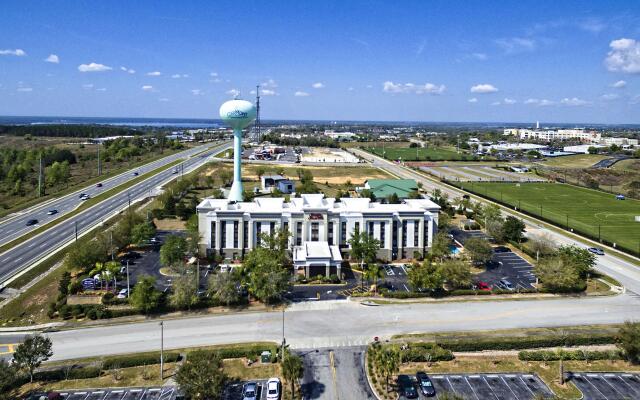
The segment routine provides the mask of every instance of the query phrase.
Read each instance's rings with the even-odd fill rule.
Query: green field
[[[375,147],[363,147],[363,149],[372,153],[390,160],[415,161],[445,161],[473,159],[473,157],[469,155],[461,153],[458,153],[454,150],[446,148],[430,148],[388,147],[377,146]]]
[[[640,201],[631,199],[617,200],[615,195],[598,191],[565,184],[551,183],[524,183],[520,184],[502,183],[477,182],[463,185],[465,189],[522,209],[532,215],[539,216],[565,228],[568,220],[568,226],[576,232],[581,233],[596,239],[600,236],[602,240],[614,244],[635,254],[640,253],[640,222],[635,222],[635,216],[640,216]]]

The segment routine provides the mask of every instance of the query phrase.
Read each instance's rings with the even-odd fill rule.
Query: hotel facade
[[[399,204],[381,204],[366,198],[345,198],[341,199],[325,198],[323,194],[304,194],[285,203],[285,198],[257,198],[250,202],[230,202],[225,199],[205,199],[197,207],[201,240],[200,249],[208,254],[218,254],[225,258],[234,260],[243,258],[246,253],[260,244],[260,233],[272,234],[283,228],[291,233],[289,244],[292,258],[297,269],[304,269],[306,275],[339,273],[343,254],[349,253],[349,240],[355,230],[370,234],[381,243],[377,255],[379,259],[388,261],[415,257],[414,254],[424,255],[430,248],[437,230],[439,206],[428,199],[408,199]]]

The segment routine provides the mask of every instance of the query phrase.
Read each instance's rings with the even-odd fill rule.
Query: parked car
[[[413,381],[410,376],[406,375],[399,375],[397,381],[399,394],[404,397],[408,399],[414,399],[418,398],[418,393],[415,386]]]
[[[128,290],[126,289],[121,289],[116,297],[119,299],[124,299],[128,297]]]
[[[511,291],[515,290],[515,288],[511,282],[505,279],[501,279],[500,281],[499,279],[498,286],[502,289]]]
[[[502,253],[511,252],[511,249],[505,246],[498,246],[493,248],[494,253]]]
[[[477,289],[477,290],[484,291],[491,291],[491,287],[486,282],[482,281],[477,281],[475,285]]]
[[[271,378],[267,381],[266,388],[267,392],[266,397],[267,400],[280,400],[281,384],[279,378]]]
[[[152,244],[161,244],[161,240],[160,239],[156,237],[153,237],[149,239],[149,242]]]
[[[97,183],[96,186],[97,187],[99,188],[103,186],[103,184],[101,183]]]
[[[135,263],[136,262],[132,259],[124,257],[120,257],[119,260],[121,266],[126,266],[127,264],[130,265],[134,265]]]
[[[58,210],[56,209],[52,209],[48,211],[47,214],[48,215],[54,215],[58,213]]]
[[[40,222],[36,219],[30,219],[26,222],[26,226],[32,226],[37,224]]]
[[[139,252],[133,251],[128,251],[128,252],[124,254],[124,257],[132,259],[137,259],[142,257],[142,256]]]
[[[248,382],[243,386],[242,399],[243,400],[257,400],[257,391],[258,387],[256,382]]]
[[[417,372],[416,377],[419,388],[423,395],[427,397],[432,397],[436,395],[435,387],[432,382],[428,376],[425,372]]]
[[[588,251],[592,253],[597,255],[604,256],[605,254],[603,249],[594,247],[590,247],[589,249],[588,247]]]

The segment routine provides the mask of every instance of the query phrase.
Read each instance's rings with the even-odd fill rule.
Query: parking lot
[[[61,398],[67,400],[173,400],[177,398],[178,394],[176,388],[171,385],[166,387],[148,388],[134,388],[112,389],[81,390],[59,391]],[[39,397],[32,397],[33,400]]]
[[[243,387],[246,382],[234,382],[234,383],[227,385],[223,394],[222,397],[223,400],[238,400],[242,399],[242,393]],[[258,394],[257,399],[266,399],[266,386],[267,380],[255,380],[252,382],[256,382],[258,390],[257,391]]]
[[[390,290],[395,291],[404,291],[409,292],[410,290],[409,286],[407,282],[407,270],[405,266],[401,264],[399,265],[389,264],[383,266],[385,273],[383,280],[382,286]]]
[[[436,398],[441,398],[444,393],[454,393],[466,400],[522,400],[535,399],[536,397],[551,398],[554,396],[551,390],[541,381],[539,377],[533,374],[515,374],[447,374],[429,375],[430,378],[436,390]],[[419,398],[425,398],[421,393]]]
[[[627,373],[569,373],[567,379],[574,383],[583,394],[583,400],[595,400],[640,399],[640,375]]]

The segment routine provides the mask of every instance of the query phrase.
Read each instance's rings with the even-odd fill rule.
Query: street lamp
[[[163,380],[163,325],[164,327],[163,322],[162,320],[159,324],[161,333],[161,337],[160,356],[160,379]]]
[[[284,361],[284,353],[286,341],[285,336],[285,309],[283,305],[282,312],[282,345],[281,349],[282,361]]]
[[[129,261],[127,258],[126,266],[127,284],[127,298],[129,298],[130,294],[130,283],[129,266]]]

